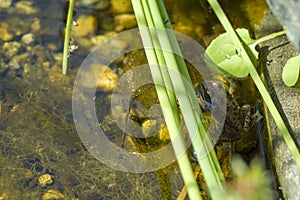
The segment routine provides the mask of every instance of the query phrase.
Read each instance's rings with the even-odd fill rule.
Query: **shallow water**
[[[0,107],[0,199],[46,199],[45,195],[51,194],[64,199],[149,199],[176,198],[183,186],[178,167],[174,164],[162,171],[139,174],[120,172],[106,166],[94,158],[81,143],[76,131],[72,114],[72,92],[75,75],[82,62],[92,48],[104,37],[109,37],[114,34],[117,25],[113,18],[120,14],[111,11],[109,7],[102,10],[94,10],[92,6],[75,6],[77,19],[82,15],[91,16],[97,21],[91,25],[91,32],[83,36],[74,30],[73,37],[79,47],[70,57],[68,76],[61,75],[62,47],[62,30],[64,26],[64,20],[66,4],[62,1],[13,1],[9,7],[0,9]],[[165,1],[175,29],[189,35],[203,44],[222,30],[214,18],[210,21],[205,18],[198,1],[192,0],[175,3]],[[232,10],[228,11],[235,25],[253,28],[260,22],[262,14],[266,7],[257,11],[257,4],[262,1],[256,0],[256,4],[243,1],[236,3]],[[98,92],[96,105],[104,109],[98,110],[99,123],[109,123],[109,117],[104,117],[109,114],[110,98],[110,92]],[[125,64],[121,55],[119,59],[111,67],[118,76],[133,67]],[[122,131],[117,129],[107,133],[108,137],[118,145],[122,143]],[[39,177],[44,174],[50,174],[53,182],[43,187],[39,182]],[[226,8],[231,7],[228,2],[222,1]],[[130,149],[132,144],[127,141],[126,148]],[[140,63],[141,59],[132,64]]]

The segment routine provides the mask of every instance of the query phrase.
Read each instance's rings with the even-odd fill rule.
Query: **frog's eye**
[[[199,99],[199,103],[202,109],[207,110],[212,110],[214,106],[212,105],[211,100],[210,94],[207,86],[204,81],[203,83],[198,83],[194,85],[194,89],[197,97]]]

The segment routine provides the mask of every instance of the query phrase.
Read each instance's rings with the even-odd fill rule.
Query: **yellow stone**
[[[48,190],[43,196],[43,200],[63,200],[67,199],[63,194],[56,190]]]
[[[9,199],[9,195],[8,191],[4,191],[0,196],[0,200],[8,200]]]
[[[133,28],[137,26],[137,24],[136,19],[134,14],[120,14],[115,17],[115,31],[121,31],[127,29]]]
[[[53,182],[53,180],[50,174],[44,174],[40,176],[38,180],[39,184],[41,187],[45,187],[52,184]]]
[[[78,37],[84,37],[94,35],[96,32],[98,24],[96,18],[93,16],[82,15],[80,16],[79,17],[77,21],[78,25],[79,26],[74,26],[72,27],[75,33]]]
[[[4,23],[0,23],[0,38],[5,41],[8,41],[12,39],[13,37],[13,35],[8,32],[8,24]]]
[[[117,74],[111,69],[107,66],[105,66],[98,64],[93,64],[88,68],[84,68],[78,75],[77,79],[80,81],[81,87],[88,89],[94,89],[96,86],[96,91],[109,92],[113,91],[117,86],[118,80]],[[95,81],[98,81],[96,85],[95,86]]]
[[[131,1],[127,0],[111,0],[111,11],[115,13],[129,13],[133,12],[133,10],[132,6]]]

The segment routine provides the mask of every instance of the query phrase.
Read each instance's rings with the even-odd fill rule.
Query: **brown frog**
[[[252,107],[248,104],[245,104],[241,106],[238,102],[238,99],[229,99],[227,105],[227,109],[225,122],[222,135],[221,134],[220,140],[223,141],[227,141],[229,142],[239,140],[241,137],[241,131],[249,132],[251,128],[252,128],[254,124],[252,119],[253,111]]]
[[[231,159],[233,151],[244,154],[248,152],[256,146],[257,141],[256,134],[252,134],[254,131],[253,127],[258,116],[254,113],[253,107],[248,104],[244,104],[240,99],[236,97],[235,90],[235,83],[230,80],[226,80],[225,84],[227,103],[226,111],[225,120],[222,133],[218,140],[216,147],[217,156],[219,160],[223,173],[226,178],[231,178]],[[204,112],[211,111],[209,110],[214,109],[214,105],[211,104],[209,93],[207,91],[207,86],[201,82],[200,91],[199,93],[196,92],[199,98],[201,107]],[[235,141],[235,145],[231,144]]]
[[[252,129],[254,125],[253,114],[253,108],[248,104],[243,104],[235,95],[235,85],[233,81],[229,81],[230,86],[226,88],[227,95],[227,100],[226,117],[223,129],[222,134],[219,139],[219,141],[231,142],[239,140],[241,137],[241,131],[248,132]],[[205,83],[201,83],[200,87],[201,92],[198,92],[197,95],[199,97],[200,103],[202,110],[206,111],[212,109],[214,109],[214,105],[211,105],[210,97],[207,91],[207,87]]]

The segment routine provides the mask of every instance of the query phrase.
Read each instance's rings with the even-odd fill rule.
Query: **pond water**
[[[127,199],[175,199],[183,188],[183,184],[178,167],[175,163],[159,171],[140,174],[121,172],[108,167],[97,160],[86,150],[77,134],[72,114],[72,90],[77,71],[86,56],[100,42],[124,30],[137,27],[129,1],[112,0],[76,1],[74,17],[79,25],[72,28],[72,36],[73,44],[79,47],[69,56],[69,68],[67,76],[61,74],[63,30],[65,23],[67,3],[61,0],[37,1],[0,0],[0,137],[0,199]],[[175,30],[188,35],[204,46],[223,30],[209,8],[204,12],[199,1],[193,0],[175,2],[166,0],[166,6]],[[97,88],[96,101],[97,113],[101,127],[109,129],[107,137],[121,147],[123,140],[123,134],[121,130],[114,128],[116,124],[110,121],[110,103],[111,93],[118,79],[123,73],[137,65],[145,62],[145,55],[141,52],[134,52],[125,56],[121,56],[109,66],[97,66],[106,72],[105,82]],[[235,1],[223,0],[222,2],[235,27],[245,27],[255,32],[268,8],[263,0],[250,1],[244,0]],[[153,86],[146,86],[139,91],[146,94],[144,98],[149,100],[145,104],[157,103]],[[129,149],[136,148],[134,143],[140,143],[145,146],[145,141],[126,139],[125,148]],[[135,114],[136,118],[143,118],[143,111],[137,109]],[[126,48],[123,42],[116,44],[116,48]],[[169,139],[163,139],[162,145]]]

